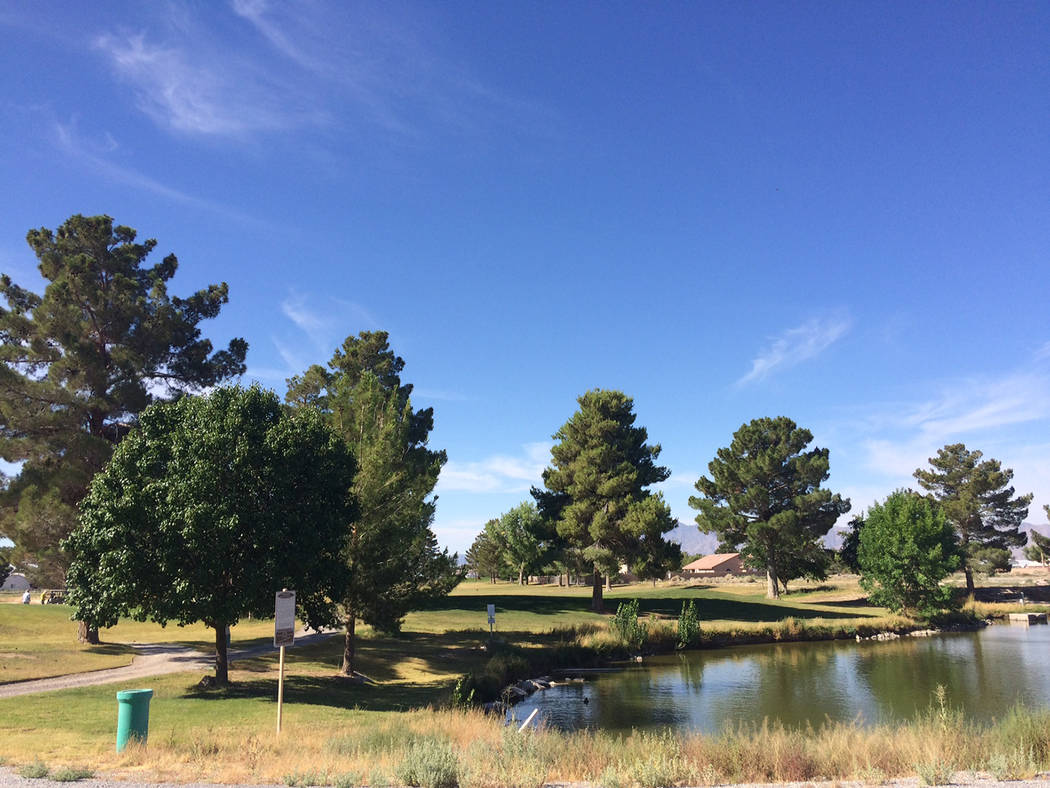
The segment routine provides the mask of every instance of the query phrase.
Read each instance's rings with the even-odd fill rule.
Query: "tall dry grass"
[[[918,774],[925,782],[935,782],[956,770],[986,772],[1000,779],[1028,778],[1050,767],[1050,710],[1015,709],[995,725],[971,725],[945,703],[935,705],[911,725],[866,728],[853,724],[829,724],[818,728],[790,729],[777,724],[745,725],[713,735],[679,734],[670,731],[615,734],[537,730],[522,733],[476,711],[422,710],[383,720],[363,716],[341,728],[303,727],[283,734],[248,737],[218,727],[157,740],[103,757],[97,767],[120,777],[152,780],[281,783],[289,785],[370,785],[416,783],[428,788],[538,786],[548,782],[580,781],[614,788],[848,779],[873,782]]]

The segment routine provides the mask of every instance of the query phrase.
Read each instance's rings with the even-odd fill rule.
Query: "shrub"
[[[472,686],[472,674],[467,674],[460,677],[457,681],[452,691],[450,703],[453,708],[468,708],[474,705],[476,691],[474,686]]]
[[[935,786],[950,784],[953,776],[953,771],[950,765],[940,760],[934,760],[916,764],[916,770],[923,785]]]
[[[432,741],[425,741],[412,746],[395,770],[395,776],[402,784],[422,788],[459,788],[459,764],[456,755],[448,745]]]
[[[294,772],[284,776],[284,783],[292,788],[296,788],[314,786],[324,786],[329,784],[328,776],[326,772],[321,772],[314,770],[309,770],[304,772]]]
[[[19,768],[18,773],[21,777],[31,779],[38,779],[47,778],[50,773],[49,767],[45,764],[39,761],[34,761]]]
[[[57,770],[50,775],[50,779],[60,782],[76,781],[93,777],[93,771],[79,767],[64,767]]]
[[[355,772],[350,772],[337,776],[334,782],[334,788],[354,788],[361,785],[361,778],[359,774]]]
[[[696,644],[699,639],[700,631],[699,618],[697,614],[694,600],[683,601],[682,610],[678,620],[677,631],[677,648],[684,649]]]
[[[617,611],[611,623],[612,630],[624,644],[636,648],[641,648],[645,641],[647,632],[645,627],[638,619],[639,601],[636,599],[625,602],[621,602],[618,606]]]

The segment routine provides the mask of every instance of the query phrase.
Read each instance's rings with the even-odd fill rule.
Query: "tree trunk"
[[[352,676],[354,672],[355,644],[356,618],[356,613],[350,612],[347,616],[345,624],[344,653],[340,673],[345,676]]]
[[[605,578],[605,590],[611,590],[611,575],[606,573]]]
[[[78,642],[87,644],[96,645],[100,644],[98,629],[89,627],[87,623],[83,621],[77,621],[78,628],[77,637]]]
[[[975,593],[975,586],[972,569],[968,565],[964,567],[964,571],[966,583],[967,594],[971,595]]]
[[[780,595],[779,583],[775,566],[770,563],[767,567],[767,588],[766,597],[770,599],[779,599]]]
[[[592,611],[598,613],[604,613],[602,575],[596,566],[593,573],[592,586]]]
[[[217,686],[225,687],[229,684],[228,667],[227,627],[217,623],[214,625],[215,633],[215,682]]]
[[[525,585],[524,576],[524,565],[519,566],[519,573],[518,582],[519,586]]]

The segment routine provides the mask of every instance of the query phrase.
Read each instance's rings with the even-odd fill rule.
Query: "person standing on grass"
[[[30,604],[31,598],[30,590],[26,589],[22,597],[22,604]]]

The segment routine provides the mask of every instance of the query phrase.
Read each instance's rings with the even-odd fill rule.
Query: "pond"
[[[909,720],[930,707],[938,684],[945,687],[949,704],[973,720],[986,721],[1000,717],[1019,701],[1032,707],[1050,706],[1050,626],[994,625],[979,631],[871,642],[835,641],[732,647],[647,658],[643,664],[616,672],[589,676],[585,682],[559,685],[532,695],[511,709],[510,717],[523,721],[536,708],[549,726],[566,730],[589,729],[616,731],[669,727],[713,733],[740,722],[759,723],[766,719],[794,727],[837,721],[868,725]]]

